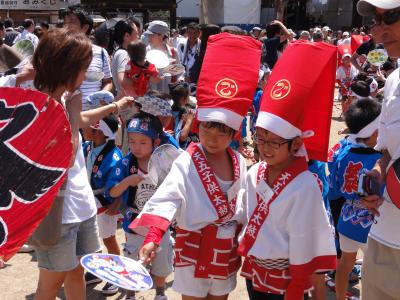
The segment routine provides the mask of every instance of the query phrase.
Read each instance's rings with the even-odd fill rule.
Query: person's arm
[[[101,52],[102,58],[102,72],[104,73],[104,77],[102,81],[102,90],[109,91],[111,92],[113,88],[112,78],[110,62],[110,58],[106,50],[105,49],[101,49],[102,53]]]
[[[109,91],[111,92],[113,88],[112,78],[111,77],[109,78],[103,79],[102,82],[102,90]]]
[[[280,37],[280,43],[281,43],[287,40],[291,35],[291,34],[288,30],[286,26],[281,22],[278,20],[274,20],[276,21],[272,21],[271,24],[278,24],[280,27],[282,31]]]
[[[144,177],[136,174],[134,174],[125,178],[120,182],[110,189],[109,193],[111,197],[115,198],[120,196],[131,186],[137,186],[143,179],[144,181]]]
[[[186,140],[190,132],[192,125],[194,117],[194,114],[191,112],[190,111],[187,115],[185,122],[185,124],[181,131],[179,136],[179,140],[182,142]]]
[[[127,108],[133,104],[134,99],[131,97],[124,97],[119,100],[110,104],[93,109],[81,112],[80,115],[80,125],[79,123],[80,128],[85,128],[97,122],[111,113],[117,113],[122,110]]]
[[[72,96],[68,99],[67,99],[65,103],[66,109],[68,113],[68,117],[71,129],[72,141],[72,149],[73,149],[70,166],[72,167],[74,164],[77,151],[77,150],[79,146],[79,132],[80,116],[82,108],[82,96],[79,92],[78,94]]]
[[[356,52],[354,52],[351,58],[351,62],[354,66],[359,72],[363,72],[362,66],[359,65],[357,60],[360,55]]]
[[[382,156],[376,163],[373,169],[369,172],[367,172],[367,175],[372,177],[376,180],[382,184],[384,184],[386,180],[386,170],[391,160],[391,156],[387,150],[382,150]],[[371,195],[361,199],[364,206],[373,214],[378,216],[380,215],[378,209],[382,204],[384,200],[378,195]]]

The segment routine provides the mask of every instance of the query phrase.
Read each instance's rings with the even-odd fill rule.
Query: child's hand
[[[148,243],[141,248],[139,252],[139,258],[142,262],[142,263],[146,265],[150,263],[154,260],[156,256],[156,252],[158,247],[155,243],[151,242],[149,243]]]
[[[137,186],[140,182],[144,180],[144,177],[140,175],[133,174],[133,175],[128,176],[127,179],[129,185],[132,186]]]

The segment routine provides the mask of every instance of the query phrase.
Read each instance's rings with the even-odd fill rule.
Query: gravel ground
[[[12,300],[33,299],[36,287],[38,276],[38,270],[34,253],[29,254],[17,254],[7,263],[4,269],[0,270],[0,300]],[[337,132],[345,126],[343,122],[339,119],[340,113],[340,107],[339,103],[335,102],[332,121],[331,136],[331,146],[336,143],[339,139]],[[108,300],[120,299],[124,299],[124,293],[118,293],[114,296],[106,297],[100,293],[103,283],[96,286],[90,286],[87,290],[87,299],[91,300],[110,299]],[[248,299],[244,280],[238,275],[238,285],[234,292],[230,295],[229,299]],[[173,274],[167,280],[168,288],[166,292],[170,300],[176,300],[180,299],[179,295],[172,290]],[[146,292],[137,293],[137,300],[149,300],[154,298],[155,293],[154,289]],[[360,285],[355,285],[352,290],[355,295],[359,295]],[[118,229],[118,239],[122,242],[124,240],[122,230]],[[327,299],[335,299],[334,294],[327,292]],[[65,299],[61,290],[58,299]]]

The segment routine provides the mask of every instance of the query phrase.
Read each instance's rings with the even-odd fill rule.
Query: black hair
[[[312,36],[314,42],[315,41],[322,41],[323,39],[323,35],[321,31],[317,31],[315,32],[314,32]]]
[[[357,133],[373,121],[378,117],[381,111],[381,104],[375,100],[370,99],[361,99],[353,103],[345,114],[345,123],[349,129],[350,133],[355,134]]]
[[[354,77],[353,81],[366,81],[369,77],[367,73],[365,72],[361,72],[359,73]]]
[[[119,123],[117,117],[113,114],[109,114],[109,115],[105,117],[102,119],[107,125],[111,130],[114,134],[115,133],[117,132]]]
[[[159,136],[161,136],[163,133],[163,127],[161,122],[159,118],[148,113],[141,111],[137,113],[131,118],[133,119],[137,118],[138,119],[143,120],[147,122],[152,124],[154,127]],[[130,122],[130,119],[127,123],[127,127]]]
[[[267,38],[271,38],[275,37],[278,33],[280,33],[281,28],[280,27],[278,24],[268,24],[266,28],[266,32]]]
[[[199,30],[200,28],[198,23],[194,22],[190,22],[187,26],[187,29],[195,29]]]
[[[185,27],[180,28],[179,33],[179,34],[183,36],[184,35],[186,34],[187,28],[188,27],[183,26]]]
[[[0,23],[0,30],[4,30],[4,26],[5,27],[3,22],[1,20]]]
[[[81,29],[84,25],[88,25],[88,28],[86,32],[86,36],[90,34],[93,28],[93,20],[89,15],[87,11],[83,9],[84,8],[80,5],[75,5],[68,7],[68,9],[63,11],[60,10],[59,15],[60,16],[62,17],[59,19],[64,19],[67,15],[71,15],[71,14],[75,15],[78,19],[80,23]]]
[[[394,63],[390,61],[387,61],[383,64],[382,69],[382,70],[387,71],[396,69],[395,68],[395,67]]]
[[[115,42],[119,46],[121,47],[124,41],[124,37],[126,33],[131,34],[132,34],[133,30],[133,26],[131,25],[136,24],[130,19],[126,19],[128,20],[121,20],[116,23],[114,27],[110,32],[110,38],[108,48],[108,52],[111,53],[113,52]]]
[[[23,27],[26,29],[30,27],[34,24],[34,21],[31,19],[25,19],[23,23]]]
[[[49,29],[49,25],[47,21],[42,21],[40,24],[40,26],[45,28],[48,29]]]
[[[127,51],[131,61],[134,62],[144,61],[146,56],[146,45],[143,41],[139,40],[137,40],[130,43],[129,44],[127,48]]]
[[[189,96],[189,92],[190,92],[188,83],[184,82],[180,82],[178,83],[169,85],[170,94],[173,100],[172,111],[178,111],[184,113],[185,110],[179,103],[182,98],[186,98]]]
[[[370,85],[372,81],[373,80],[369,78],[367,81],[360,81],[362,80],[355,81],[351,84],[350,88],[353,92],[362,97],[366,98],[370,96]]]
[[[210,121],[206,121],[208,122],[199,122],[199,126],[201,124],[206,128],[216,128],[220,131],[227,134],[231,135],[233,137],[236,132],[234,129],[222,123],[218,122]]]
[[[237,35],[244,35],[247,33],[239,27],[237,26],[231,25],[227,25],[229,26],[224,26],[221,28],[221,32],[225,32]]]
[[[130,22],[134,23],[136,26],[138,30],[142,29],[142,24],[140,20],[136,17],[135,16],[131,16],[127,18],[127,21]]]
[[[13,19],[11,18],[7,18],[6,20],[5,18],[4,24],[5,28],[13,27],[14,25]]]

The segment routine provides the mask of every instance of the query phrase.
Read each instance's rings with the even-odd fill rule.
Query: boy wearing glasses
[[[363,204],[375,214],[376,223],[372,225],[367,243],[367,250],[364,257],[363,266],[363,280],[362,289],[363,299],[369,300],[380,299],[386,299],[390,300],[399,299],[400,291],[400,236],[399,232],[400,224],[399,194],[400,186],[398,180],[399,176],[400,138],[400,80],[399,67],[386,79],[380,122],[376,149],[382,151],[382,155],[369,175],[387,186],[382,197],[374,195],[363,198]],[[400,0],[363,0],[358,2],[357,9],[360,15],[374,17],[375,23],[371,32],[375,41],[383,44],[390,57],[400,58]]]
[[[129,227],[136,231],[149,229],[139,256],[146,264],[154,259],[160,238],[175,217],[178,224],[175,249],[175,273],[173,289],[182,294],[182,299],[226,300],[229,294],[236,286],[236,274],[242,262],[237,254],[237,236],[241,226],[237,214],[240,209],[242,191],[245,182],[246,166],[244,158],[228,147],[235,133],[239,128],[252,102],[252,98],[257,82],[259,61],[261,54],[261,44],[250,37],[224,33],[209,37],[207,48],[197,91],[199,131],[200,144],[192,143],[175,161],[170,172],[153,197],[148,201],[139,217]]]
[[[308,169],[307,160],[308,154],[311,159],[321,159],[321,154],[326,157],[330,117],[327,105],[316,108],[314,102],[321,101],[324,96],[311,102],[314,86],[320,79],[316,76],[309,81],[288,70],[302,70],[307,62],[291,60],[305,51],[314,57],[319,57],[321,69],[315,71],[322,77],[329,73],[327,88],[333,89],[336,51],[334,47],[324,44],[295,43],[286,50],[274,70],[263,94],[260,111],[256,124],[256,143],[263,161],[250,168],[246,178],[246,191],[243,198],[243,223],[248,225],[240,232],[238,253],[245,258],[241,273],[246,279],[250,300],[299,300],[307,297],[307,293],[312,287],[311,278],[313,274],[335,269],[336,255],[332,231],[324,205],[320,188],[314,175]],[[301,138],[314,136],[319,138],[308,141],[309,155]],[[326,118],[315,121],[315,114],[325,114]],[[332,89],[325,97],[333,97]],[[310,111],[309,106],[313,106],[316,111]]]

